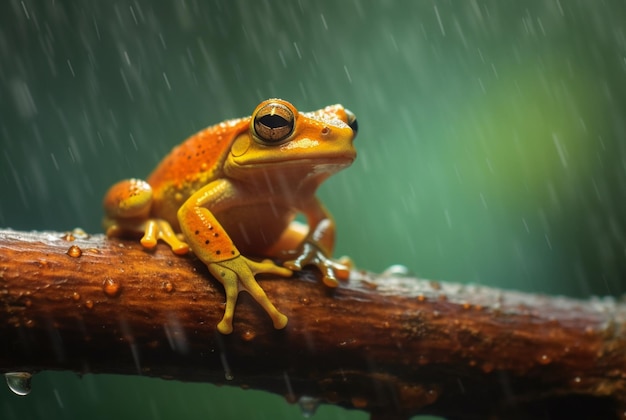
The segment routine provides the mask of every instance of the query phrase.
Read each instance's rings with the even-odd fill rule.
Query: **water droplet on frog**
[[[31,390],[31,381],[32,375],[27,372],[6,372],[5,375],[6,381],[9,389],[17,395],[24,396],[29,394]]]
[[[383,271],[382,276],[393,277],[409,277],[411,274],[410,270],[405,266],[400,264],[395,264],[390,266]]]
[[[70,246],[67,252],[67,256],[68,255],[71,257],[77,258],[81,256],[82,255],[82,251],[79,246],[73,245],[71,246]]]
[[[116,297],[120,292],[121,287],[120,282],[111,278],[106,278],[103,283],[103,289],[106,295],[110,297]]]
[[[308,418],[313,416],[317,410],[320,404],[319,399],[313,397],[307,396],[301,396],[298,402],[303,417]]]

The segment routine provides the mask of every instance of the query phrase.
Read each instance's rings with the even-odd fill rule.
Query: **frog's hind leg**
[[[270,248],[264,251],[264,255],[281,259],[285,259],[289,257],[289,254],[292,254],[296,252],[304,241],[308,233],[309,229],[307,225],[298,221],[292,221],[279,238]]]
[[[103,203],[106,214],[104,225],[108,237],[122,237],[136,234],[143,235],[140,241],[143,247],[150,249],[155,247],[159,239],[167,243],[174,253],[181,255],[188,252],[189,246],[184,242],[178,239],[169,222],[162,219],[150,218],[150,212],[152,207],[153,195],[151,186],[145,181],[138,179],[128,179],[117,183],[111,187],[105,196]]]

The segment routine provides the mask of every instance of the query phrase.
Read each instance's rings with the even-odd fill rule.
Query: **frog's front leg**
[[[238,294],[241,290],[245,290],[261,305],[271,318],[275,328],[280,329],[285,327],[287,323],[287,317],[279,312],[256,281],[254,276],[259,273],[269,273],[287,277],[292,275],[292,271],[287,268],[277,266],[269,260],[259,262],[253,261],[241,255],[226,232],[212,213],[206,206],[211,205],[214,210],[227,209],[231,200],[236,200],[238,196],[235,188],[228,180],[218,180],[207,185],[198,191],[188,199],[178,211],[178,218],[181,229],[191,248],[198,258],[204,262],[213,276],[224,285],[226,297],[226,306],[223,318],[217,325],[218,330],[223,334],[228,334],[232,332],[232,322]]]
[[[139,233],[143,235],[140,241],[143,246],[150,249],[155,247],[159,238],[167,243],[174,253],[181,255],[187,253],[189,249],[187,244],[178,239],[170,224],[166,220],[149,217],[153,199],[152,188],[146,181],[138,179],[127,179],[117,183],[110,188],[104,198],[103,203],[106,215],[103,224],[108,237],[123,237],[129,234]]]
[[[348,280],[352,263],[348,257],[343,257],[336,261],[331,258],[334,247],[335,235],[335,223],[330,214],[317,198],[313,198],[313,200],[307,203],[303,208],[304,213],[306,214],[310,230],[302,245],[296,258],[285,262],[284,266],[295,271],[301,270],[305,265],[314,265],[320,270],[324,284],[329,287],[338,287],[338,280]]]

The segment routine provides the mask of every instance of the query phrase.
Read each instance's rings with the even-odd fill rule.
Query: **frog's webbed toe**
[[[180,240],[167,220],[159,219],[148,219],[145,223],[143,230],[143,236],[140,241],[143,247],[150,249],[155,247],[159,239],[167,243],[175,254],[180,255],[186,254],[189,250],[189,246],[187,243]]]
[[[286,277],[292,274],[291,270],[277,266],[269,260],[257,262],[240,255],[232,259],[207,264],[212,275],[223,284],[226,296],[226,305],[223,317],[216,327],[221,334],[230,334],[233,329],[232,323],[238,295],[240,291],[245,290],[257,301],[271,318],[275,329],[282,329],[287,325],[288,317],[279,312],[256,281],[254,275],[260,273],[268,273]]]
[[[329,287],[334,288],[339,285],[339,280],[344,281],[348,280],[352,266],[352,261],[347,257],[343,257],[336,261],[328,257],[316,246],[309,242],[305,242],[299,255],[293,260],[286,261],[283,265],[288,268],[295,271],[301,270],[304,266],[311,265],[316,266],[320,271],[322,275],[322,279],[324,284]]]

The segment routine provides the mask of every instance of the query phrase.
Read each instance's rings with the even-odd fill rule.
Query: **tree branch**
[[[329,403],[366,410],[375,416],[404,417],[418,413],[430,413],[453,419],[483,418],[488,415],[529,419],[538,413],[552,413],[550,418],[580,418],[586,411],[598,418],[615,418],[625,408],[626,348],[624,337],[626,307],[610,298],[583,301],[560,297],[547,297],[480,287],[374,275],[355,271],[350,281],[331,293],[318,281],[316,272],[304,271],[289,279],[266,278],[259,281],[270,298],[290,318],[286,330],[275,331],[268,317],[252,299],[242,293],[236,312],[233,335],[220,335],[215,328],[223,313],[223,287],[209,276],[207,268],[192,256],[177,257],[164,245],[149,253],[136,242],[68,234],[0,231],[0,372],[61,369],[79,372],[136,374],[187,381],[198,381],[254,388],[281,394],[293,403],[303,396]]]

